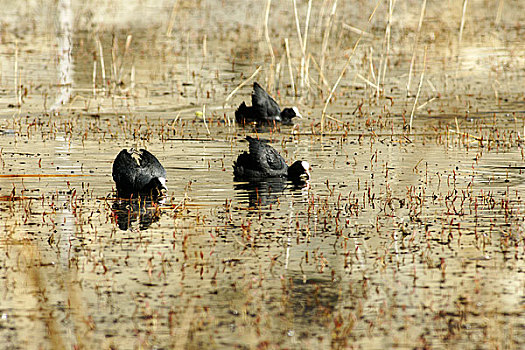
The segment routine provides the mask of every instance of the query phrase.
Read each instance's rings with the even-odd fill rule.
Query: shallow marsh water
[[[264,37],[265,2],[182,2],[174,9],[172,3],[150,2],[74,5],[73,101],[54,112],[49,111],[60,91],[53,9],[38,12],[36,2],[23,9],[7,3],[0,49],[1,74],[0,115],[0,215],[2,223],[0,270],[0,337],[6,348],[459,348],[522,348],[525,342],[524,301],[524,201],[524,45],[519,2],[505,2],[497,25],[497,5],[470,1],[461,45],[457,44],[462,3],[449,2],[448,7],[428,4],[409,95],[405,89],[421,3],[398,3],[393,16],[390,60],[379,96],[375,95],[389,4],[381,2],[371,26],[365,25],[376,3],[338,4],[330,33],[325,33],[334,1],[313,2],[308,53],[317,61],[310,66],[309,88],[300,86],[300,52],[294,20],[291,2],[273,2],[269,24],[276,62],[273,66]],[[115,198],[110,164],[122,147],[145,147],[158,157],[168,172],[168,195],[162,203],[132,206]],[[288,161],[303,159],[313,165],[310,184],[300,188],[285,182],[250,184],[233,182],[232,163],[246,147],[245,134],[269,138]],[[271,86],[281,105],[298,104],[305,117],[294,127],[260,130],[236,127],[231,120],[236,105],[250,98],[250,82],[227,101],[227,96],[261,65],[257,80]],[[323,104],[359,36],[344,26],[349,25],[368,31],[326,112],[331,116],[321,128]],[[412,131],[407,127],[421,77],[425,44],[428,59]],[[298,98],[294,98],[283,39],[289,38]],[[299,19],[304,27],[308,1],[298,1]],[[320,57],[325,36],[329,55]],[[101,50],[106,71],[102,78]]]

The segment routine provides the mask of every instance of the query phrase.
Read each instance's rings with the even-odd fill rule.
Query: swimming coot
[[[310,165],[305,161],[296,161],[290,166],[287,165],[283,157],[272,147],[268,144],[269,140],[257,139],[247,136],[246,138],[249,143],[249,152],[244,152],[238,156],[237,161],[233,164],[235,180],[246,180],[261,179],[275,177],[286,177],[291,180],[295,181],[304,177],[308,180],[310,176],[309,171]]]
[[[252,95],[252,106],[248,107],[243,101],[235,113],[237,123],[242,125],[254,122],[263,124],[274,123],[281,123],[287,125],[293,125],[292,118],[297,117],[303,118],[302,117],[297,108],[286,108],[281,111],[279,106],[275,100],[256,82],[254,81]]]
[[[113,164],[112,175],[117,187],[118,196],[123,197],[128,197],[134,194],[147,194],[155,196],[159,195],[163,189],[167,191],[166,182],[166,171],[155,156],[143,148],[138,151],[132,148],[128,153],[128,149],[123,149],[117,156]]]

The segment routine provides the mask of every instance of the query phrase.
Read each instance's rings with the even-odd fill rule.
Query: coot
[[[275,100],[256,82],[254,81],[252,95],[252,106],[248,107],[243,101],[235,113],[237,123],[242,125],[254,122],[263,124],[274,123],[281,123],[287,125],[293,124],[292,118],[297,117],[303,118],[302,117],[297,108],[286,108],[281,111],[279,106]]]
[[[113,164],[112,176],[116,184],[118,195],[121,197],[128,197],[135,194],[148,194],[154,196],[158,196],[163,189],[167,190],[166,183],[166,171],[155,156],[143,148],[138,151],[132,148],[130,151],[123,149],[117,156]]]
[[[296,181],[306,176],[307,180],[310,176],[309,171],[310,165],[305,161],[296,161],[290,166],[287,165],[283,157],[272,147],[268,144],[269,140],[257,139],[247,136],[246,138],[249,143],[249,152],[244,152],[238,156],[237,161],[233,164],[235,180],[245,180],[262,179],[276,177],[286,177],[291,180]]]

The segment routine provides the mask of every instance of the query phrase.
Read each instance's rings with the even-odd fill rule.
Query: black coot
[[[294,182],[304,177],[310,178],[309,169],[310,167],[307,161],[296,161],[290,166],[287,165],[283,157],[272,147],[268,144],[269,140],[257,139],[247,136],[246,138],[249,143],[249,152],[244,152],[238,156],[237,161],[233,164],[235,180],[245,180],[262,179],[276,177],[286,177]]]
[[[281,111],[279,106],[275,100],[256,82],[254,81],[252,95],[252,106],[248,107],[243,101],[235,113],[237,123],[242,125],[254,122],[262,124],[274,123],[293,124],[292,118],[297,117],[303,118],[302,117],[297,108],[286,108]]]
[[[156,196],[160,195],[162,190],[166,190],[166,171],[155,156],[143,148],[138,151],[132,148],[130,151],[123,149],[117,156],[113,164],[112,175],[117,187],[118,196],[123,197],[128,197],[132,195],[144,194],[149,195]]]

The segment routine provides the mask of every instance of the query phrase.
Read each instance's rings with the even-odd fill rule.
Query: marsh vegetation
[[[6,349],[64,348],[191,348],[313,348],[516,348],[524,348],[525,232],[524,220],[525,50],[524,34],[525,4],[521,1],[372,1],[310,0],[90,1],[84,4],[62,1],[1,1],[0,32],[0,339]],[[168,193],[162,201],[129,202],[116,197],[110,166],[121,148],[144,148],[155,154],[166,170]],[[310,182],[301,187],[285,181],[234,181],[232,164],[247,147],[246,136],[268,138],[289,164],[300,158],[312,166]],[[249,101],[253,82],[257,81],[283,106],[297,105],[303,116],[292,125],[272,125],[262,128],[236,125],[234,112],[242,101]]]

